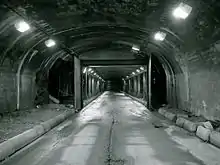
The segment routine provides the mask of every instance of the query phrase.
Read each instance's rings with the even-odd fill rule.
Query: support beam
[[[88,80],[88,86],[87,91],[88,99],[91,95],[91,91],[90,93],[91,85],[91,78],[88,74],[88,78],[87,82]]]
[[[91,66],[96,65],[101,66],[106,65],[104,66],[109,65],[109,66],[116,65],[146,65],[147,62],[144,60],[83,60],[82,63],[82,65],[87,66]]]
[[[145,101],[149,101],[148,98],[148,91],[147,93],[148,89],[148,81],[146,80],[148,80],[147,76],[147,72],[144,72],[143,75],[143,97]]]
[[[151,103],[151,96],[152,98],[151,89],[151,66],[152,68],[151,64],[152,64],[151,58],[151,54],[150,56],[148,66],[148,107],[150,110],[152,106]]]
[[[20,95],[21,81],[21,72],[23,65],[25,61],[29,54],[30,56],[31,57],[35,56],[38,52],[38,50],[34,50],[31,55],[28,53],[30,53],[29,51],[25,54],[20,63],[18,67],[17,74],[16,72],[17,80],[17,100],[16,109],[19,110],[20,108],[20,101],[21,93]]]
[[[81,65],[80,60],[76,57],[74,57],[74,101],[75,107],[77,110],[82,109],[83,105],[82,98],[82,88],[81,73]]]
[[[91,87],[92,85],[91,92],[91,96],[94,96],[94,92],[95,86],[94,78],[92,77],[91,76],[92,82],[91,80],[92,84]]]
[[[125,83],[123,79],[122,82],[122,91],[125,91]]]
[[[128,82],[128,92],[130,95],[131,91],[131,79],[129,79]]]
[[[137,75],[137,97],[140,97],[140,94],[141,90],[140,92],[141,85],[140,78],[141,80],[141,75],[139,75],[141,74]]]
[[[85,84],[84,86],[85,90],[84,88],[85,95],[85,99],[88,99],[88,72],[86,72],[85,75],[85,83],[84,81]]]
[[[135,76],[134,78],[133,76],[134,82],[134,89],[133,87],[134,91],[133,89],[133,95],[137,97],[138,91],[138,85],[137,76]]]

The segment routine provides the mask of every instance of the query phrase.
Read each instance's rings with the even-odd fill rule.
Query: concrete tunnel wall
[[[186,89],[187,95],[187,99],[184,104],[182,108],[186,109],[191,112],[197,115],[201,115],[208,119],[213,120],[220,120],[220,103],[219,99],[220,95],[220,88],[219,83],[220,79],[219,64],[219,56],[220,52],[219,49],[219,45],[217,42],[210,45],[205,49],[202,50],[189,52],[180,54],[184,64],[179,65],[182,67],[185,79]],[[179,88],[181,89],[183,85],[180,81]],[[178,78],[183,75],[177,75]]]

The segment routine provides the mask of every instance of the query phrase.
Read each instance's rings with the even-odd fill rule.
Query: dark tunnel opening
[[[108,80],[106,86],[107,84],[106,88],[108,91],[117,92],[121,92],[123,89],[123,84],[121,80],[122,79],[113,78],[115,79],[112,79]]]
[[[167,89],[166,74],[162,65],[160,61],[154,56],[152,56],[152,65],[151,88],[152,95],[151,96],[151,100],[152,106],[153,108],[158,109],[158,108],[162,106],[160,105],[167,104]]]
[[[61,104],[73,104],[74,96],[74,90],[73,83],[74,85],[73,67],[73,63],[70,61],[65,61],[61,59],[58,59],[53,66],[49,71],[49,77],[48,90],[50,95],[55,98],[59,100]]]

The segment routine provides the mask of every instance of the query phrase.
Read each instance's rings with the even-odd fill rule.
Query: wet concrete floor
[[[30,145],[23,149],[3,163],[5,165],[199,165],[203,163],[186,150],[181,148],[181,146],[172,139],[165,130],[167,123],[163,123],[163,120],[146,109],[143,105],[139,104],[128,97],[121,93],[116,93],[106,92],[80,112],[64,122],[46,134]]]

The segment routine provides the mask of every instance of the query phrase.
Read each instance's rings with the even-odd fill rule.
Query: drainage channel
[[[113,153],[112,145],[113,133],[114,126],[117,122],[115,118],[113,112],[112,114],[112,120],[110,129],[109,134],[108,145],[107,150],[107,154],[108,152],[107,158],[105,162],[106,162],[106,165],[125,165],[126,161],[127,160],[119,159],[114,158]]]

